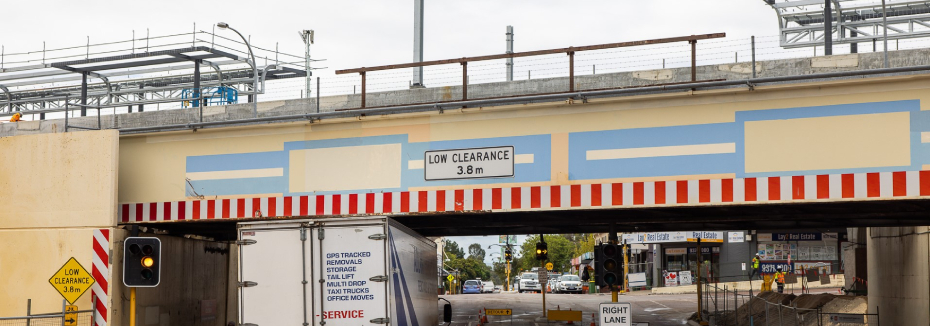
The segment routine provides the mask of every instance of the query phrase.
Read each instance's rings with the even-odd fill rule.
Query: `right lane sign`
[[[630,303],[601,303],[598,310],[599,318],[599,326],[632,326],[632,308]]]

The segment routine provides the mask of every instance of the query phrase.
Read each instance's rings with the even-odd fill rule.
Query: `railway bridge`
[[[171,259],[196,278],[140,295],[140,304],[155,307],[209,305],[224,319],[235,315],[235,244],[237,222],[270,219],[379,215],[390,216],[427,236],[602,232],[614,224],[622,232],[702,230],[824,230],[848,234],[851,246],[867,248],[870,305],[880,306],[883,316],[908,315],[930,320],[930,283],[926,264],[905,264],[908,260],[930,261],[925,227],[930,204],[930,64],[927,49],[891,52],[892,68],[881,68],[881,54],[858,54],[745,63],[471,85],[465,85],[469,98],[460,86],[344,96],[342,104],[322,109],[314,99],[305,99],[184,110],[152,111],[102,117],[101,131],[64,131],[62,120],[43,120],[0,125],[0,180],[5,208],[0,213],[0,248],[30,248],[0,256],[0,263],[27,262],[39,269],[57,264],[59,256],[84,256],[101,278],[94,291],[106,322],[119,325],[122,317],[118,245],[133,225],[167,238]],[[0,307],[19,305],[20,295],[46,282],[47,274],[4,277]],[[69,125],[97,123],[97,117],[72,118]],[[56,301],[47,296],[34,304],[54,307]],[[451,157],[444,163],[429,160],[430,154]],[[908,287],[896,286],[906,276]]]

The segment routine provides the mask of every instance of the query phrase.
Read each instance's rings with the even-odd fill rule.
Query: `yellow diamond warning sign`
[[[51,277],[49,281],[68,303],[72,304],[87,291],[96,282],[91,275],[76,259],[72,257]]]

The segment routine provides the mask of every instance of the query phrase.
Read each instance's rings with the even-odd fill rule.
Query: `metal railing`
[[[67,303],[63,299],[61,312],[32,314],[32,300],[28,298],[26,306],[26,316],[0,317],[0,326],[62,326],[66,325],[89,326],[93,326],[93,320],[97,317],[94,309],[66,312],[66,307]]]

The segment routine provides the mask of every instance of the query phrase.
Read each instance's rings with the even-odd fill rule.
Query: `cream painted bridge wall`
[[[930,175],[920,176],[930,161],[930,122],[927,79],[922,76],[891,77],[679,93],[486,108],[468,108],[435,113],[398,114],[308,123],[283,123],[243,127],[125,136],[121,138],[119,212],[123,223],[263,216],[332,215],[483,210],[497,211],[605,207],[736,204],[746,202],[825,201],[930,196]],[[484,147],[515,146],[515,177],[450,181],[424,181],[423,158],[426,150]]]
[[[443,113],[404,114],[308,123],[289,123],[117,137],[116,131],[81,132],[0,138],[0,185],[4,210],[0,211],[0,245],[6,249],[0,256],[0,286],[20,290],[0,293],[0,315],[22,315],[26,296],[33,297],[35,311],[53,311],[61,303],[46,280],[67,257],[74,256],[86,267],[92,265],[93,230],[115,228],[118,218],[125,223],[200,219],[247,218],[257,211],[264,216],[341,215],[411,211],[434,212],[478,209],[496,211],[657,206],[735,205],[747,202],[823,201],[915,198],[930,195],[930,179],[924,171],[929,164],[930,118],[927,114],[930,87],[925,76],[899,76],[853,80],[702,91],[685,94],[650,95],[574,102],[447,110]],[[513,145],[519,158],[513,179],[425,182],[418,164],[425,150]],[[889,257],[872,251],[869,259],[880,267]],[[895,304],[896,294],[875,294],[885,304]],[[928,289],[927,277],[916,277],[913,287]],[[903,243],[872,250],[908,250]],[[871,278],[883,278],[881,269],[870,274]]]
[[[102,131],[43,134],[0,138],[0,201],[3,207],[0,211],[0,286],[0,316],[22,316],[26,314],[27,299],[32,299],[32,312],[37,313],[50,313],[62,310],[62,298],[48,280],[72,256],[90,273],[94,268],[99,272],[94,291],[85,293],[75,303],[82,310],[91,310],[91,298],[94,293],[102,300],[102,307],[110,307],[115,299],[107,295],[112,291],[111,263],[107,258],[114,243],[112,234],[117,224],[117,183],[119,135],[115,130]],[[101,321],[109,320],[106,309],[102,309]]]

